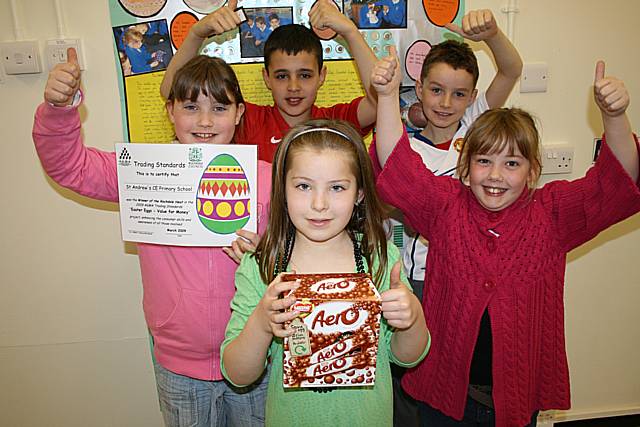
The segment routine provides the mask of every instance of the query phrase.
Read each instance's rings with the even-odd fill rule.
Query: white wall
[[[2,76],[0,86],[2,137],[1,151],[2,205],[0,220],[3,225],[0,300],[0,426],[154,426],[161,425],[141,304],[141,289],[137,258],[121,241],[116,207],[76,196],[52,183],[43,173],[31,143],[32,112],[41,100],[47,74],[26,76]],[[581,176],[590,164],[593,137],[602,131],[590,94],[596,58],[607,60],[607,72],[625,79],[632,97],[629,114],[637,130],[640,126],[640,63],[636,19],[640,14],[640,2],[625,0],[593,1],[521,0],[516,18],[515,42],[525,62],[548,62],[550,72],[549,91],[543,94],[512,94],[511,103],[532,111],[540,118],[545,143],[568,142],[576,147],[574,174],[568,178]],[[635,263],[640,242],[640,216],[636,215],[571,253],[567,268],[566,313],[567,337],[574,407],[567,415],[640,407],[640,311],[635,306],[640,299],[640,277]],[[69,36],[83,37],[87,69],[83,76],[86,98],[83,127],[88,144],[108,150],[123,137],[107,0],[63,0]],[[53,0],[17,1],[27,37],[43,41],[56,35]],[[0,41],[13,39],[9,0],[0,0]],[[467,8],[491,8],[506,29],[506,16],[499,11],[507,0],[467,0]],[[494,70],[486,55],[480,52],[482,74],[479,87],[486,87]]]

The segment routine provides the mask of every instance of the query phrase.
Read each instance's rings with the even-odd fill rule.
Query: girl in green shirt
[[[364,426],[392,424],[393,403],[389,361],[405,366],[414,366],[426,355],[429,345],[429,335],[420,303],[401,278],[398,249],[387,243],[383,227],[383,209],[375,191],[375,184],[370,161],[362,137],[344,121],[312,120],[290,130],[279,146],[273,163],[271,205],[269,225],[254,254],[244,257],[236,275],[236,294],[231,304],[232,314],[223,344],[221,361],[223,373],[228,380],[237,385],[250,384],[260,376],[270,360],[272,369],[267,398],[266,425],[288,426],[297,425],[313,426],[334,425]],[[281,297],[297,287],[297,282],[282,282],[280,273],[286,271],[305,273],[369,272],[382,296],[382,315],[376,364],[376,381],[372,387],[342,387],[326,393],[318,393],[311,389],[284,389],[282,374],[283,338],[293,333],[288,323],[300,313],[286,310],[294,303],[294,297]]]

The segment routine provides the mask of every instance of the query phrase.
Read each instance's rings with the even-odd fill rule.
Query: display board
[[[164,110],[164,102],[159,92],[159,86],[167,66],[191,28],[197,21],[226,4],[226,0],[109,0],[114,50],[119,66],[119,89],[121,94],[124,138],[128,142],[164,142],[173,140],[173,130]],[[410,86],[419,73],[422,61],[432,45],[445,39],[459,37],[443,28],[446,23],[455,22],[459,24],[464,12],[464,0],[340,0],[335,5],[354,22],[373,51],[379,57],[385,55],[391,45],[396,45],[404,67],[405,84]],[[276,26],[294,23],[309,26],[308,12],[314,4],[314,0],[242,0],[237,3],[247,18],[237,29],[211,38],[203,46],[201,54],[220,57],[232,65],[239,79],[244,99],[264,106],[273,102],[261,76],[263,65],[263,41]],[[364,93],[354,63],[344,40],[330,31],[316,31],[321,39],[328,76],[318,94],[317,105],[325,106],[348,101]]]

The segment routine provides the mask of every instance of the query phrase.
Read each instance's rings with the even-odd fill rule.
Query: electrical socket
[[[520,82],[520,93],[542,92],[546,92],[548,83],[548,67],[546,63],[525,63],[523,66]]]
[[[81,70],[85,69],[82,45],[82,39],[54,39],[52,40],[48,40],[45,49],[45,55],[49,69],[51,69],[57,64],[63,63],[67,62],[67,48],[75,48],[78,56],[78,60]]]
[[[2,42],[0,45],[1,58],[5,73],[8,75],[23,74],[30,74],[42,72],[41,66],[39,49],[37,41],[16,41],[12,42]]]
[[[574,147],[564,144],[559,144],[555,145],[543,145],[542,152],[542,174],[550,174],[571,173],[572,171],[574,152]]]

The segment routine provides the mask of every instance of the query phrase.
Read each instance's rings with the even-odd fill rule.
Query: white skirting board
[[[570,411],[546,411],[539,414],[537,421],[537,427],[553,427],[557,423],[569,421],[574,421],[603,418],[623,416],[640,414],[640,407],[635,407],[633,408],[628,408],[612,410],[607,410],[592,412],[571,413]]]

